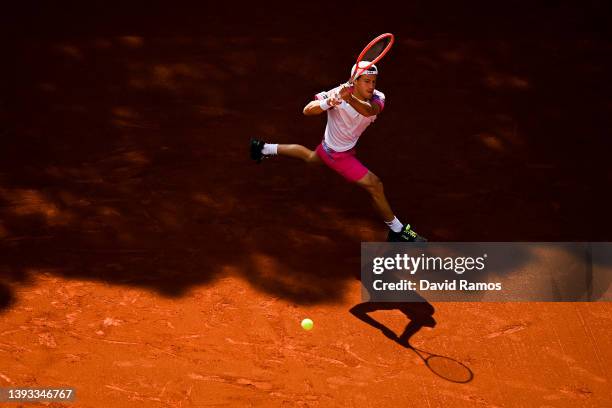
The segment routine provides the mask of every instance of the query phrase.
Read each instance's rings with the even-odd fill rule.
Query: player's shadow
[[[451,357],[439,355],[417,348],[410,344],[410,339],[423,327],[435,327],[437,322],[433,317],[434,307],[423,298],[421,302],[365,302],[357,305],[350,309],[351,313],[362,321],[378,329],[388,338],[405,348],[417,354],[432,373],[445,380],[456,383],[467,383],[473,381],[474,373],[467,365]],[[410,320],[399,336],[392,330],[369,315],[369,313],[381,310],[399,310]]]
[[[356,305],[350,309],[350,313],[362,321],[379,330],[388,338],[407,348],[410,348],[409,339],[423,327],[435,328],[436,322],[433,316],[435,309],[431,304],[423,299],[423,302],[366,302]],[[392,330],[368,314],[379,310],[398,310],[404,314],[409,320],[403,331],[399,336]]]

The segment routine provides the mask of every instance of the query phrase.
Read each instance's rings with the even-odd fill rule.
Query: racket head
[[[448,357],[437,355],[431,355],[425,359],[425,363],[432,372],[445,380],[457,383],[468,383],[473,379],[474,375],[470,368],[458,361]]]
[[[359,55],[355,64],[356,68],[349,81],[349,85],[364,72],[383,58],[391,48],[394,42],[394,35],[391,33],[385,33],[378,36],[368,43]]]

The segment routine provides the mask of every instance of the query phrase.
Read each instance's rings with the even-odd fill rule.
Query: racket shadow
[[[456,383],[468,383],[472,381],[474,377],[472,370],[464,364],[450,357],[434,354],[414,347],[408,343],[406,347],[413,350],[423,361],[430,370],[439,377],[448,381]]]
[[[349,311],[357,318],[373,327],[378,329],[387,337],[403,347],[414,351],[434,374],[445,380],[456,383],[468,383],[473,380],[474,374],[471,369],[464,364],[450,357],[434,354],[410,345],[410,338],[423,327],[435,328],[436,322],[433,316],[435,310],[432,305],[423,299],[423,302],[365,302],[352,307]],[[398,310],[405,314],[409,321],[401,335],[397,336],[393,331],[367,314],[379,310]]]

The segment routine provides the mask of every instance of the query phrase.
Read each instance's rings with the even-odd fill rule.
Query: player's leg
[[[298,144],[279,144],[277,148],[277,154],[280,155],[300,159],[308,163],[322,163],[316,152]]]
[[[372,172],[368,171],[363,177],[356,181],[358,185],[365,189],[370,195],[374,207],[389,228],[388,241],[426,241],[426,239],[420,236],[412,230],[410,224],[402,224],[394,214],[385,195],[382,181]]]
[[[366,190],[370,194],[372,201],[374,207],[381,217],[386,223],[390,230],[388,237],[388,241],[426,241],[412,230],[409,224],[403,225],[395,216],[385,196],[382,182],[359,161],[356,157],[354,149],[343,152],[336,152],[330,149],[323,143],[317,147],[316,152],[320,159],[329,167],[344,177],[348,181],[356,183]]]
[[[277,144],[265,143],[263,140],[251,139],[250,144],[250,150],[251,158],[258,163],[264,158],[276,155],[280,155],[300,159],[308,163],[321,163],[321,161],[315,152],[301,145],[295,144]]]
[[[369,171],[368,171],[364,177],[357,181],[357,184],[366,190],[370,195],[374,208],[385,222],[391,222],[394,218],[394,213],[392,211],[384,193],[383,184],[381,180],[376,175]]]

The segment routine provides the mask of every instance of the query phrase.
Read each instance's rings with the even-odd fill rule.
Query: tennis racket
[[[388,52],[391,48],[394,42],[394,35],[390,33],[386,33],[378,36],[368,43],[358,56],[356,63],[356,67],[355,71],[351,76],[347,84],[352,85],[355,80],[372,66],[382,59]]]
[[[469,368],[464,364],[449,357],[434,354],[416,348],[408,344],[408,348],[412,349],[423,361],[432,372],[445,380],[457,383],[468,383],[473,379],[474,375],[470,368]]]

